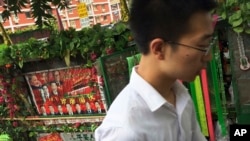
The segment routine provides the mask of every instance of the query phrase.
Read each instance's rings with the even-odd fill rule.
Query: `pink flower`
[[[18,126],[18,122],[16,121],[15,121],[12,123],[13,127],[17,127]]]
[[[114,50],[113,48],[107,48],[106,50],[106,54],[110,55],[111,54],[115,51]]]
[[[102,78],[101,76],[99,81],[101,86],[105,85],[104,84],[104,81],[103,76]]]
[[[91,60],[94,61],[95,61],[97,57],[96,53],[92,52],[90,55]]]
[[[13,98],[9,97],[8,99],[7,97],[7,102],[10,103],[11,103],[15,100]]]

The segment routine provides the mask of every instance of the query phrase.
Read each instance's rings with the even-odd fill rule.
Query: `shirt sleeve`
[[[117,128],[119,127],[111,128],[102,128],[100,127],[95,130],[95,141],[144,141],[142,140],[141,140],[136,137],[135,136],[130,130],[127,130],[123,128]]]

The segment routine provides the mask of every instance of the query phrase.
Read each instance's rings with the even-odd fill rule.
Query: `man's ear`
[[[164,59],[165,49],[166,49],[165,45],[166,47],[166,43],[161,38],[157,38],[153,40],[152,40],[149,45],[150,51],[156,58],[161,60]]]

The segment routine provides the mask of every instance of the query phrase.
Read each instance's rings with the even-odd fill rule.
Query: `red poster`
[[[95,70],[93,72],[93,68],[73,67],[69,68],[64,68],[49,70],[39,71],[27,73],[25,75],[26,80],[29,86],[32,97],[33,102],[35,105],[38,113],[42,116],[69,116],[83,114],[102,114],[106,113],[104,104],[105,102],[101,95],[97,79],[98,77]]]

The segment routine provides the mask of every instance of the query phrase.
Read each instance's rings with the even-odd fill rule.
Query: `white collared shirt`
[[[196,112],[195,114],[193,103],[188,91],[180,82],[176,81],[174,85],[174,91],[176,95],[176,108],[162,97],[152,86],[136,73],[135,68],[133,68],[129,84],[125,87],[113,102],[108,111],[107,114],[102,123],[95,131],[95,140],[98,141],[207,141],[203,135],[200,130],[200,128],[196,119]]]

